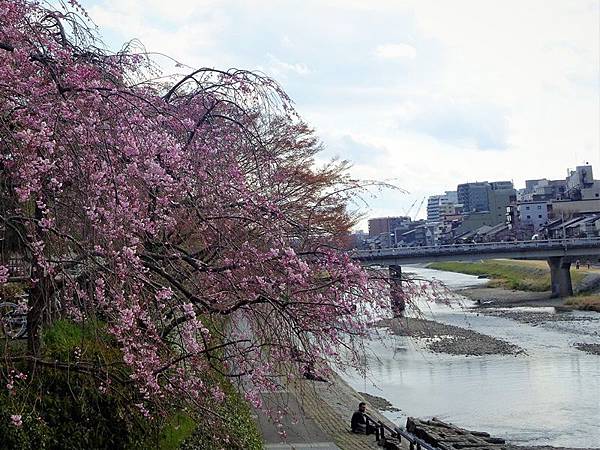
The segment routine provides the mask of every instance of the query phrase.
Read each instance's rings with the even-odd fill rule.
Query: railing
[[[408,247],[392,248],[373,250],[356,250],[350,253],[354,258],[361,259],[367,259],[376,257],[395,256],[404,256],[458,254],[479,252],[483,253],[495,251],[508,251],[529,250],[533,249],[542,250],[546,250],[576,248],[600,247],[600,238],[588,238],[574,239],[569,239],[534,240],[526,241],[500,242],[475,243],[465,244],[449,244],[434,246]]]
[[[375,436],[378,443],[385,442],[386,438],[386,430],[391,437],[397,439],[400,444],[403,437],[409,444],[410,450],[438,450],[438,448],[433,446],[412,434],[398,427],[397,426],[394,430],[380,421],[376,421],[369,416],[365,414],[367,419],[367,423],[372,422],[375,427]]]

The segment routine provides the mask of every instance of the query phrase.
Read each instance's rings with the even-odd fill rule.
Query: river
[[[600,314],[589,312],[560,313],[572,315],[573,321],[549,322],[535,326],[510,319],[479,314],[469,308],[474,303],[464,297],[461,305],[427,304],[420,307],[427,319],[471,329],[518,345],[526,351],[526,355],[508,356],[489,355],[473,357],[449,355],[429,352],[413,338],[389,335],[385,340],[374,339],[368,342],[369,375],[366,380],[356,373],[343,376],[354,389],[385,398],[402,411],[385,413],[387,417],[404,426],[407,416],[425,418],[436,417],[473,430],[485,431],[519,445],[543,445],[590,448],[600,447],[600,356],[586,353],[572,346],[576,342],[600,343]],[[453,289],[485,283],[473,276],[437,271],[418,267],[402,268],[426,279],[436,278]]]

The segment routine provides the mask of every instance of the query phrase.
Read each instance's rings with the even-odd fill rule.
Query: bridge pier
[[[389,265],[388,270],[389,270],[390,292],[391,308],[394,314],[394,317],[402,317],[406,306],[404,293],[402,289],[402,281],[401,279],[402,275],[401,266],[397,265]]]
[[[551,257],[547,260],[551,273],[552,298],[573,296],[573,291],[570,270],[571,262],[563,257],[557,256],[559,257]]]

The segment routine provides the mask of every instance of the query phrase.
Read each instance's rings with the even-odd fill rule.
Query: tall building
[[[506,212],[509,205],[516,203],[517,198],[516,191],[513,186],[513,183],[509,181],[503,181],[499,182],[491,182],[489,191],[488,192],[488,210],[491,215],[491,220],[494,225],[506,222]]]
[[[494,181],[489,183],[491,191],[492,190],[509,190],[514,189],[513,182],[511,181]]]
[[[475,182],[473,183],[465,183],[457,186],[457,193],[458,203],[463,204],[464,209],[464,213],[475,212],[489,211],[488,195],[488,191],[491,185],[487,182]]]
[[[516,201],[516,192],[511,181],[498,181],[488,182],[482,182],[466,183],[458,185],[457,192],[458,202],[464,205],[464,213],[481,212],[488,211],[499,218],[505,216],[506,206],[512,202]],[[498,220],[495,217],[494,221]]]
[[[460,203],[458,201],[457,191],[445,191],[445,195],[450,203],[456,204]]]
[[[458,200],[456,191],[447,191],[442,195],[433,195],[428,198],[427,209],[427,221],[432,222],[436,222],[440,220],[444,214],[447,214],[449,210],[453,210],[452,205],[458,204]]]

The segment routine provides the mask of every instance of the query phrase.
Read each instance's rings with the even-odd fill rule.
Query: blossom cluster
[[[150,416],[164,404],[183,401],[203,407],[209,402],[222,402],[226,394],[206,377],[209,370],[222,370],[226,375],[248,379],[246,398],[259,407],[261,389],[277,389],[281,372],[294,376],[340,358],[339,345],[352,349],[356,338],[366,333],[369,318],[385,305],[386,294],[373,287],[363,269],[341,250],[352,219],[345,206],[356,184],[345,175],[345,165],[334,163],[318,170],[313,159],[321,146],[313,133],[296,115],[287,96],[274,81],[251,72],[202,69],[169,85],[142,81],[149,68],[146,58],[124,52],[114,55],[101,52],[85,22],[26,0],[0,3],[0,159],[4,204],[1,218],[25,232],[18,238],[33,267],[31,286],[61,296],[63,310],[79,321],[99,316],[116,340],[141,400],[136,406],[142,414]],[[85,353],[76,349],[74,363],[84,364]],[[7,280],[7,271],[0,265],[0,283]],[[111,381],[99,383],[98,390],[105,392]],[[20,426],[21,416],[13,415],[12,424]]]

